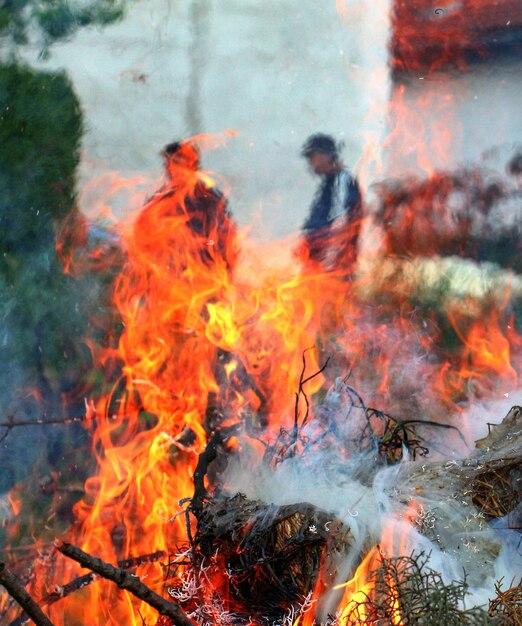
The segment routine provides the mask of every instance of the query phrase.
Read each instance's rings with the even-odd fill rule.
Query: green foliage
[[[15,328],[15,336],[8,334],[3,343],[3,349],[9,348],[10,362],[24,368],[36,365],[36,353],[42,355],[44,368],[67,359],[69,336],[75,337],[81,331],[83,320],[76,305],[79,294],[75,292],[71,280],[61,272],[54,251],[54,220],[65,215],[75,204],[75,174],[82,130],[82,119],[79,104],[64,74],[43,74],[12,64],[0,68],[0,211],[0,308],[7,333]]]
[[[36,27],[42,38],[44,53],[54,41],[67,38],[75,33],[79,28],[90,25],[107,25],[121,18],[124,10],[124,0],[91,0],[90,2],[78,0],[4,0],[0,9],[0,37],[16,45],[22,45],[28,42],[28,33],[31,27]]]
[[[26,419],[32,415],[58,417],[63,393],[70,391],[81,380],[91,358],[82,342],[87,332],[87,323],[83,301],[93,293],[87,281],[75,280],[64,274],[56,257],[54,246],[54,220],[65,215],[75,204],[75,174],[82,130],[81,110],[67,78],[62,74],[41,74],[14,64],[0,66],[0,246],[0,357],[5,372],[0,381],[0,417],[3,422],[9,413]],[[30,457],[36,453],[32,431],[23,433],[22,439],[13,431],[4,444],[9,449],[2,464],[4,471],[0,480],[0,489],[27,472]],[[49,434],[48,443],[60,433],[56,429]]]
[[[362,624],[393,624],[399,622],[407,626],[500,626],[482,607],[464,608],[469,589],[465,578],[447,583],[438,572],[428,566],[430,556],[421,552],[410,556],[390,558],[381,557],[380,566],[369,576],[375,585],[373,595],[360,602],[354,602],[343,615],[345,626]]]
[[[79,150],[82,133],[82,118],[79,104],[65,75],[37,73],[30,69],[13,64],[0,66],[0,173],[0,250],[8,254],[14,251],[18,254],[47,250],[54,240],[53,219],[64,216],[75,204],[75,173],[79,160]]]

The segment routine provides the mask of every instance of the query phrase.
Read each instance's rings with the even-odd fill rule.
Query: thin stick
[[[85,421],[85,417],[69,417],[45,419],[39,418],[35,420],[15,420],[13,416],[8,416],[5,422],[0,422],[0,428],[11,428],[21,426],[34,426],[57,425],[68,425],[74,423]]]
[[[46,616],[38,605],[27,592],[21,582],[11,571],[7,569],[4,563],[0,563],[0,584],[4,586],[8,593],[22,608],[25,612],[33,621],[38,626],[53,626],[52,622]]]
[[[76,417],[54,418],[48,420],[44,420],[40,418],[36,420],[15,420],[14,416],[11,415],[7,417],[5,422],[0,422],[0,428],[4,428],[6,429],[0,438],[0,444],[5,440],[13,428],[17,427],[26,426],[60,425],[67,425],[85,421],[85,417]]]
[[[193,626],[193,622],[186,615],[179,606],[163,598],[141,582],[138,577],[120,568],[116,567],[86,553],[79,548],[69,543],[57,542],[56,547],[61,553],[77,562],[84,567],[91,570],[100,576],[112,581],[120,588],[128,591],[157,610],[162,615],[169,617],[175,626]]]
[[[76,578],[64,585],[59,587],[54,591],[43,596],[41,600],[42,605],[47,606],[51,605],[90,584],[96,579],[96,575],[92,572]],[[162,558],[165,554],[162,550],[154,553],[136,557],[132,557],[124,560],[118,561],[118,567],[122,569],[131,569],[146,563],[152,563]],[[22,612],[16,619],[10,622],[9,626],[22,626],[30,618],[26,612]]]
[[[60,587],[58,591],[52,592],[46,595],[42,600],[44,604],[52,604],[82,588],[91,583],[95,580],[95,573],[91,573],[78,577],[66,584]],[[137,557],[133,557],[123,560],[118,561],[118,568],[125,570],[134,568],[146,563],[151,563],[156,561],[165,556],[165,552],[161,551]]]

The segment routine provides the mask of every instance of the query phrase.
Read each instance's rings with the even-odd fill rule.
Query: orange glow
[[[178,158],[165,158],[166,181],[135,215],[117,226],[119,239],[89,245],[89,220],[77,210],[56,227],[56,253],[69,276],[109,271],[116,276],[110,297],[123,331],[101,346],[87,340],[94,362],[106,375],[110,393],[86,400],[86,419],[96,471],[85,481],[83,497],[74,507],[74,521],[62,538],[109,562],[161,551],[170,556],[186,548],[196,520],[191,516],[187,530],[185,508],[194,490],[193,473],[209,436],[219,428],[237,424],[246,427],[222,446],[231,457],[248,445],[253,463],[261,463],[266,445],[294,424],[294,409],[300,419],[309,411],[309,424],[325,391],[341,377],[362,394],[367,406],[378,407],[399,418],[441,420],[468,434],[461,407],[471,399],[499,398],[518,386],[522,341],[508,315],[510,292],[486,302],[469,296],[420,314],[414,287],[406,278],[383,280],[378,271],[370,275],[359,272],[351,229],[331,235],[328,244],[334,260],[329,270],[312,260],[306,245],[292,239],[260,243],[236,228],[226,209],[224,197],[215,196],[212,212],[198,211],[198,194],[210,195],[223,185],[214,174],[198,170],[199,153],[223,145],[235,131],[198,136],[184,142]],[[474,228],[469,214],[451,210],[451,194],[456,190],[455,175],[441,172],[461,150],[457,110],[465,95],[465,81],[450,84],[444,72],[449,68],[467,69],[469,51],[483,58],[488,54],[477,34],[502,4],[491,0],[394,1],[391,16],[391,68],[396,75],[387,107],[388,135],[382,144],[375,131],[369,133],[360,160],[361,178],[415,174],[424,177],[378,187],[377,227],[383,226],[374,256],[399,266],[399,260],[461,254]],[[168,626],[151,607],[104,580],[97,580],[44,609],[55,626]],[[386,519],[379,546],[370,547],[350,580],[334,587],[342,596],[338,604],[340,626],[373,623],[367,602],[375,592],[372,576],[383,555],[409,554],[408,529],[418,513],[417,503],[409,502],[401,518]],[[209,607],[209,622],[221,626],[221,613],[247,609],[232,594],[224,557],[216,552],[198,584],[198,601]],[[46,555],[34,537],[36,566],[27,588],[36,600],[86,572],[60,554]],[[136,189],[146,181],[141,177],[126,178],[110,173],[85,186],[83,206],[113,222],[108,200],[123,192],[129,195],[129,210],[142,204]],[[167,578],[163,562],[137,566],[136,574],[159,595],[186,582],[183,565]],[[329,591],[320,568],[307,609],[294,620],[293,626],[314,626],[318,606]],[[365,92],[371,82],[387,86],[390,78],[384,66],[349,68]],[[337,12],[346,25],[358,24],[371,3],[334,0]],[[18,536],[24,499],[16,487],[8,497],[13,519],[5,522],[7,537]],[[506,0],[510,18],[522,26],[520,0]],[[331,358],[329,368],[303,385],[305,394],[296,394],[302,372],[306,379]],[[392,624],[402,626],[399,596],[392,593]],[[384,116],[382,99],[368,106],[367,118]],[[480,183],[467,173],[470,186],[457,187],[463,196]],[[5,593],[0,599],[0,612],[7,604]],[[452,345],[441,345],[451,332]],[[402,449],[391,460],[401,460]]]
[[[21,507],[21,500],[13,493],[9,493],[7,497],[12,510],[14,516],[16,516],[20,513]]]
[[[204,236],[192,227],[189,206],[200,184],[210,189],[209,176],[193,168],[181,167],[173,173],[177,184],[164,187],[121,232],[123,251],[112,300],[124,327],[116,347],[91,346],[94,359],[112,375],[112,392],[88,402],[86,423],[92,436],[92,453],[97,465],[96,474],[86,481],[84,497],[74,508],[75,520],[64,539],[109,562],[162,550],[169,554],[188,541],[181,500],[192,497],[194,467],[210,433],[219,427],[249,421],[256,438],[266,443],[293,424],[295,395],[306,353],[306,376],[316,372],[330,355],[333,366],[306,383],[305,390],[309,398],[351,372],[350,385],[363,390],[369,406],[382,407],[399,416],[432,418],[457,412],[455,403],[467,394],[469,380],[480,379],[483,389],[516,382],[516,358],[522,346],[512,326],[506,331],[503,301],[485,319],[480,311],[465,318],[452,311],[447,316],[458,337],[460,344],[449,356],[436,347],[439,337],[436,325],[422,325],[416,318],[407,286],[396,284],[380,288],[374,301],[363,300],[372,277],[354,275],[354,250],[349,247],[350,233],[337,234],[331,244],[340,252],[334,272],[310,261],[303,247],[291,258],[286,242],[255,243],[234,228],[221,204],[217,203],[218,216]],[[156,611],[106,582],[98,580],[48,608],[51,620],[58,626],[108,626],[156,624]],[[342,621],[356,605],[364,624],[364,597],[373,590],[367,576],[378,562],[379,550],[372,547],[350,581],[343,584]],[[83,573],[76,565],[57,554],[50,567],[45,558],[38,561],[30,590],[37,597]],[[233,610],[236,602],[228,594],[228,581],[217,557],[202,593],[205,599],[220,595],[226,610]],[[163,590],[165,574],[159,562],[138,566],[136,573],[160,594]],[[239,434],[227,442],[228,453],[235,454],[242,448]],[[295,624],[312,626],[314,611],[306,611]],[[421,408],[410,401],[429,390],[431,395]],[[405,205],[405,214],[418,217],[417,206]],[[300,396],[297,410],[302,418],[306,402]],[[179,582],[184,570],[180,568],[169,583]],[[314,602],[319,600],[325,589],[315,587]],[[19,514],[19,502],[11,496],[14,515]],[[426,234],[430,243],[430,217],[425,217]],[[190,443],[184,443],[182,433],[192,432]],[[240,240],[248,255],[237,253]],[[66,267],[71,268],[71,257],[64,256]]]
[[[522,9],[518,0],[506,0],[500,3],[493,0],[463,0],[457,3],[450,0],[416,0],[415,4],[408,0],[395,0],[393,16],[394,35],[392,45],[392,60],[395,68],[404,71],[436,71],[449,67],[466,68],[466,56],[471,54],[484,58],[489,54],[487,48],[483,43],[482,39],[489,31],[501,28],[507,24],[520,25],[522,21]]]
[[[369,617],[366,606],[366,600],[371,596],[373,589],[373,582],[369,580],[369,574],[377,567],[380,556],[378,548],[375,546],[368,552],[358,568],[353,578],[346,582],[336,586],[335,589],[344,589],[343,597],[339,605],[340,611],[339,622],[340,626],[347,626],[355,623],[353,619],[357,619],[359,623],[364,624]]]
[[[515,362],[513,353],[518,354],[520,347],[519,337],[513,335],[509,320],[501,320],[498,309],[494,309],[478,320],[454,311],[448,311],[448,319],[463,345],[460,358],[460,364],[453,369],[448,363],[441,369],[438,387],[443,394],[445,389],[448,396],[460,393],[471,385],[477,394],[487,394],[491,389],[492,381],[495,381],[495,389],[498,394],[508,392],[516,388],[518,381],[518,367]]]
[[[407,554],[411,552],[407,536],[409,524],[418,514],[418,508],[415,502],[410,502],[400,520],[398,519],[388,518],[382,531],[380,546],[375,546],[369,550],[357,569],[353,578],[347,582],[336,585],[333,589],[343,589],[343,596],[339,604],[339,626],[352,626],[374,622],[374,617],[371,613],[371,604],[367,601],[374,599],[375,592],[373,574],[379,567],[382,556],[401,554]],[[386,582],[389,588],[389,599],[391,604],[388,608],[388,616],[394,626],[399,626],[403,624],[399,597],[392,579],[388,578]]]

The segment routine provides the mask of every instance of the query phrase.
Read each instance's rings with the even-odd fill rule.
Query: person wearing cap
[[[332,269],[343,258],[350,259],[351,264],[355,261],[362,209],[362,200],[358,182],[344,165],[339,154],[340,146],[331,136],[323,134],[314,134],[307,139],[302,148],[301,155],[306,158],[313,174],[320,177],[321,181],[312,203],[309,215],[303,227],[309,258],[322,263]]]

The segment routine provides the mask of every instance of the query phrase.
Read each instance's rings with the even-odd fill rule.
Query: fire
[[[403,0],[398,0],[394,5],[394,35],[392,43],[393,63],[395,68],[404,71],[416,71],[428,69],[432,72],[450,67],[463,69],[467,67],[467,60],[474,57],[487,58],[488,50],[484,42],[484,37],[488,31],[512,23],[518,23],[522,15],[519,3],[508,0],[500,5],[492,0],[464,0],[460,2],[421,0],[413,4]]]
[[[330,242],[337,259],[330,271],[310,261],[302,247],[292,257],[287,251],[295,242],[256,243],[235,228],[222,197],[215,196],[215,218],[205,231],[194,208],[199,193],[218,189],[214,175],[197,169],[198,156],[190,141],[183,144],[184,162],[171,164],[174,184],[167,184],[121,227],[122,246],[109,242],[87,250],[88,223],[82,213],[74,212],[57,229],[57,253],[68,275],[111,268],[116,275],[112,296],[122,330],[102,346],[90,342],[93,357],[113,386],[110,392],[87,402],[85,423],[90,432],[97,472],[85,481],[83,498],[74,507],[74,522],[63,538],[110,563],[153,553],[165,554],[163,560],[139,564],[135,572],[151,588],[182,603],[195,589],[208,607],[214,624],[224,624],[240,603],[230,595],[229,574],[218,552],[197,581],[182,565],[174,567],[169,558],[187,552],[195,521],[184,513],[194,490],[194,470],[210,435],[226,426],[242,426],[223,446],[230,457],[239,453],[247,440],[255,462],[261,463],[264,447],[307,411],[313,419],[315,394],[318,398],[339,376],[362,391],[368,406],[385,407],[393,416],[451,421],[467,435],[467,425],[461,421],[463,402],[508,394],[518,383],[522,342],[508,313],[509,294],[486,303],[472,295],[440,304],[440,311],[419,315],[415,289],[422,280],[411,272],[395,273],[405,258],[464,254],[473,228],[472,214],[487,215],[489,208],[482,179],[476,171],[455,175],[439,172],[461,148],[456,109],[466,90],[455,93],[441,72],[449,67],[467,68],[469,53],[483,57],[488,54],[480,39],[485,19],[498,4],[488,0],[417,2],[396,0],[392,16],[392,70],[402,78],[393,88],[388,106],[389,133],[382,145],[390,175],[412,171],[425,177],[379,187],[376,220],[383,224],[382,249],[373,253],[381,263],[374,274],[357,271],[349,233],[337,233]],[[338,626],[372,623],[368,599],[376,596],[374,573],[383,556],[408,553],[407,528],[417,513],[415,502],[408,504],[402,521],[387,519],[378,545],[369,545],[349,581],[330,587],[320,567],[306,607],[293,621],[293,626],[314,626],[321,599],[336,590]],[[162,624],[153,608],[105,581],[99,579],[45,608],[55,626],[136,626]],[[39,599],[85,572],[59,554],[50,556],[36,541],[37,561],[28,589]],[[106,215],[109,196],[130,189],[129,207],[138,203],[131,190],[144,179],[109,176],[85,189],[88,204],[97,204]],[[15,490],[7,498],[14,520],[7,532],[18,533],[17,519],[23,512],[23,496]],[[337,11],[346,24],[365,9],[361,4],[336,0]],[[384,170],[373,138],[364,149],[366,169]],[[391,578],[390,623],[402,626],[400,599]],[[233,132],[192,138],[202,149],[221,145]],[[457,193],[474,201],[460,212],[451,205]],[[519,3],[509,0],[504,10],[522,21]],[[331,356],[331,366],[316,377],[311,377]],[[374,79],[384,83],[383,68],[376,67]],[[441,345],[451,330],[453,345]],[[430,80],[432,90],[418,89]]]
[[[463,340],[465,346],[463,356],[465,361],[470,361],[471,371],[460,372],[462,376],[474,375],[489,371],[507,379],[515,386],[517,379],[517,374],[511,363],[511,350],[509,341],[506,335],[502,332],[497,313],[495,311],[490,317],[485,319],[482,323],[473,323],[467,335]]]
[[[21,501],[15,494],[11,493],[9,494],[8,495],[8,500],[13,512],[14,516],[16,516],[20,513],[21,507]]]
[[[358,566],[354,576],[348,581],[335,586],[334,590],[343,590],[343,595],[337,612],[339,626],[354,626],[358,624],[374,623],[375,619],[370,602],[378,592],[375,585],[375,574],[384,556],[396,554],[407,554],[409,548],[407,539],[408,525],[418,514],[416,503],[410,502],[401,520],[388,519],[383,529],[380,545],[372,547]],[[391,624],[395,626],[402,626],[400,599],[396,583],[389,574],[385,574],[385,584],[388,590],[386,612]]]
[[[85,496],[74,508],[75,521],[65,539],[110,562],[159,551],[169,554],[188,541],[182,502],[192,496],[194,467],[209,434],[216,429],[246,419],[257,435],[267,442],[282,427],[292,425],[294,395],[306,352],[306,374],[316,372],[327,355],[334,353],[338,374],[352,372],[354,383],[371,390],[370,402],[390,405],[395,390],[402,389],[405,399],[404,361],[398,359],[398,344],[408,355],[434,353],[437,338],[415,321],[406,297],[398,310],[382,307],[371,324],[360,295],[363,286],[356,280],[347,280],[342,269],[330,273],[308,264],[296,268],[294,259],[274,273],[268,263],[249,272],[248,265],[237,261],[238,236],[231,224],[220,223],[227,235],[215,232],[209,242],[190,229],[187,205],[201,179],[198,171],[179,171],[180,185],[155,196],[123,233],[125,261],[114,286],[114,302],[124,327],[116,347],[100,351],[107,373],[116,377],[112,392],[89,405],[89,424],[98,472],[85,483]],[[464,329],[455,314],[448,316],[462,344],[458,356],[419,361],[419,373],[443,405],[465,391],[468,379],[516,381],[512,350],[517,347],[514,332],[503,332],[502,312],[495,310],[486,320],[471,319]],[[97,581],[48,608],[55,624],[127,624],[156,623],[155,610],[110,585]],[[373,592],[368,576],[380,557],[377,546],[368,551],[351,580],[342,585],[341,624],[349,624],[355,607],[361,624],[367,618],[364,599]],[[38,596],[81,573],[79,568],[57,556],[51,569],[44,559],[37,566],[33,590]],[[139,566],[137,573],[161,593],[166,575],[158,562]],[[305,385],[309,398],[333,380],[327,371]],[[226,576],[215,577],[208,582],[207,596],[226,593]],[[241,438],[233,437],[226,447],[231,455],[241,447]],[[304,626],[314,619],[310,612],[295,623]],[[170,581],[182,580],[182,566]],[[395,623],[401,624],[399,606]],[[398,412],[408,405],[399,401]],[[12,509],[19,507],[13,495]]]
[[[491,394],[491,385],[493,380],[498,394],[498,392],[508,393],[517,387],[518,381],[517,349],[518,340],[510,334],[509,318],[502,319],[498,310],[494,309],[487,314],[479,321],[454,311],[448,311],[448,318],[462,345],[459,356],[459,365],[453,369],[448,362],[440,371],[438,389],[449,398],[462,395],[465,390],[473,389],[477,396]]]
[[[380,556],[379,550],[376,545],[368,552],[358,568],[354,576],[347,582],[338,585],[334,588],[344,590],[342,599],[340,603],[340,613],[339,622],[341,626],[348,626],[355,623],[359,623],[364,624],[369,617],[366,607],[366,601],[371,596],[373,589],[373,584],[369,579],[369,575],[376,566]]]

